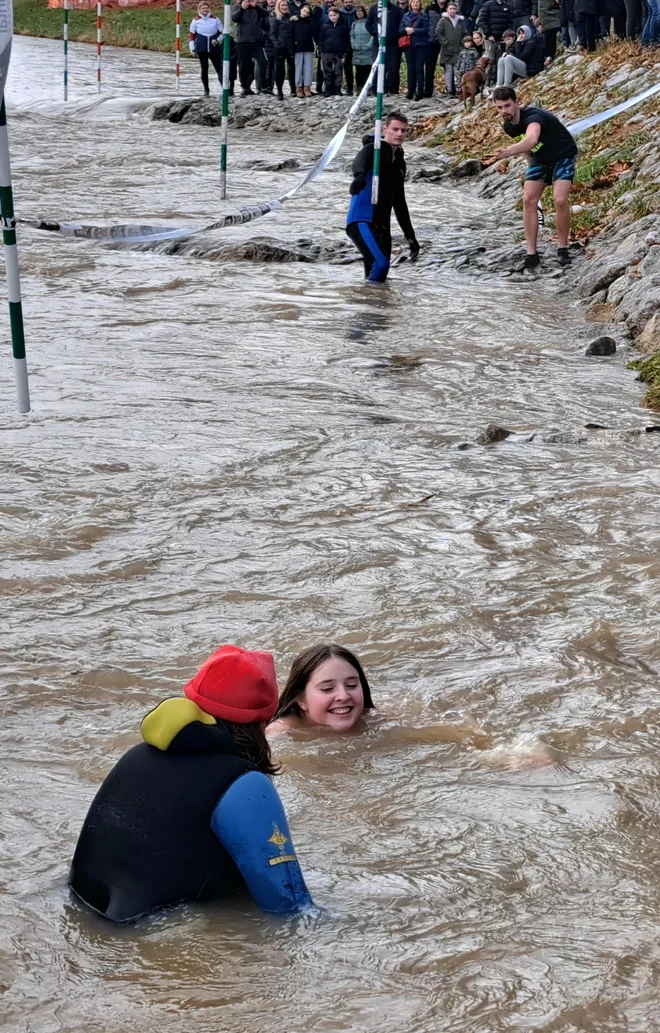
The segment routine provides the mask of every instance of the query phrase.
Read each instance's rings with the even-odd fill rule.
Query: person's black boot
[[[568,248],[564,248],[560,247],[557,251],[557,255],[558,261],[561,266],[566,266],[570,265],[572,260],[569,252]]]
[[[533,254],[528,254],[526,255],[523,267],[525,269],[533,269],[539,266],[540,262],[540,257],[537,252]]]
[[[284,98],[284,97],[282,89],[278,89],[277,92],[277,99],[283,102]]]

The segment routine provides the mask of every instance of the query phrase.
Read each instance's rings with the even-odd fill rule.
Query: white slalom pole
[[[379,189],[380,154],[381,149],[383,106],[383,100],[385,89],[386,32],[387,22],[387,0],[378,0],[379,48],[379,60],[377,72],[376,118],[375,123],[372,189],[372,204],[378,203]]]
[[[13,12],[11,0],[5,0],[5,16],[0,15],[0,208],[5,259],[10,323],[17,393],[18,412],[25,413],[30,412],[30,402],[20,284],[20,275],[17,248],[9,149],[4,92],[10,59],[13,28]]]
[[[69,0],[64,0],[63,44],[64,67],[63,72],[63,91],[64,101],[68,101],[68,51],[69,29]]]
[[[175,64],[176,90],[179,91],[180,87],[180,62],[181,40],[181,0],[176,0],[176,17],[175,40]]]
[[[102,52],[102,27],[103,7],[102,0],[98,0],[97,7],[97,92],[101,93],[101,74]]]
[[[228,136],[229,104],[230,72],[231,24],[231,1],[225,0],[224,8],[223,33],[223,56],[221,136],[221,147],[220,164],[221,168],[220,181],[220,199],[227,199],[227,158]]]

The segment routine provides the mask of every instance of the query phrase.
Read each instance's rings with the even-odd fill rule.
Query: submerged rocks
[[[616,353],[616,342],[612,337],[606,336],[600,336],[588,344],[585,350],[585,355],[590,356],[608,356]]]

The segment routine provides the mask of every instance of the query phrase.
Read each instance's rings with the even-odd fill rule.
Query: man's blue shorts
[[[558,180],[566,180],[572,182],[575,176],[576,168],[576,157],[559,160],[554,166],[540,165],[530,165],[527,170],[525,178],[528,181],[542,181],[549,186]]]

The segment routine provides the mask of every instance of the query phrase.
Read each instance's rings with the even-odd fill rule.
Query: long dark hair
[[[280,697],[274,720],[291,713],[302,716],[299,702],[313,673],[322,663],[331,658],[339,658],[350,664],[357,672],[363,691],[364,709],[374,709],[369,684],[360,662],[354,654],[340,645],[333,643],[323,643],[309,648],[297,656],[293,662],[286,685]]]
[[[282,766],[273,762],[270,745],[266,737],[262,724],[258,722],[243,724],[222,720],[222,724],[231,736],[234,742],[248,760],[252,762],[265,775],[272,776],[278,774]]]

